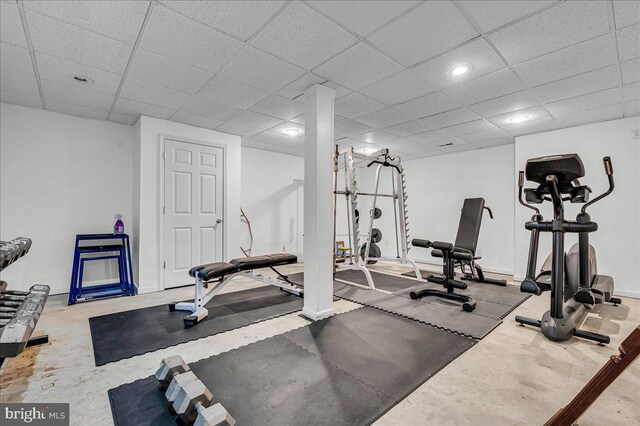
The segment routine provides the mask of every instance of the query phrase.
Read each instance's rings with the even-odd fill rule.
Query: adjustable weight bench
[[[268,255],[234,259],[229,262],[219,262],[201,265],[194,267],[189,271],[189,275],[195,279],[195,295],[194,302],[180,302],[168,304],[170,311],[182,310],[192,312],[184,318],[185,326],[193,326],[208,316],[208,311],[204,306],[234,278],[239,277],[247,278],[278,287],[284,291],[299,296],[304,295],[301,287],[289,281],[287,277],[283,275],[274,268],[280,266],[297,263],[297,256],[287,253],[278,253]],[[251,270],[269,267],[278,275],[280,279],[272,279],[259,274],[254,274]]]
[[[506,286],[507,284],[505,280],[492,279],[485,276],[480,265],[474,261],[481,259],[476,254],[477,245],[481,226],[483,213],[486,208],[492,220],[493,216],[491,209],[485,205],[485,198],[469,198],[464,201],[455,242],[453,246],[453,251],[451,257],[455,267],[459,267],[462,273],[462,279],[495,285]],[[430,253],[434,257],[444,258],[443,250],[435,249]]]

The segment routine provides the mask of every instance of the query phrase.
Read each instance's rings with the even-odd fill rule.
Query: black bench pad
[[[191,268],[189,275],[193,277],[198,273],[198,277],[206,281],[221,277],[229,274],[247,270],[297,263],[297,256],[287,253],[277,253],[275,254],[234,259],[229,262],[219,262],[202,265]]]

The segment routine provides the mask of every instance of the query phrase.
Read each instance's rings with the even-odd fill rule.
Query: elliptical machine
[[[621,299],[612,297],[614,284],[612,277],[597,275],[595,251],[589,243],[589,233],[598,230],[598,224],[592,221],[586,210],[589,206],[610,194],[614,190],[613,169],[610,157],[604,157],[603,161],[610,188],[604,193],[588,202],[591,189],[587,186],[580,185],[578,179],[585,176],[584,166],[578,154],[566,154],[528,159],[525,170],[527,180],[538,183],[539,187],[524,189],[526,204],[522,199],[525,173],[521,171],[519,175],[519,200],[521,204],[536,211],[531,220],[525,224],[525,228],[531,231],[527,275],[521,284],[521,291],[538,295],[547,290],[551,290],[551,309],[539,320],[516,316],[516,320],[521,326],[528,325],[541,328],[543,334],[552,341],[563,341],[575,336],[595,341],[602,345],[610,342],[609,336],[581,330],[576,327],[576,320],[587,309],[591,309],[595,304],[607,302],[615,304],[621,303]],[[539,232],[551,232],[553,236],[553,248],[540,273],[535,277],[539,238]],[[575,221],[564,220],[564,201],[575,203],[585,203]],[[540,204],[544,201],[552,201],[554,208],[554,220],[544,221],[540,211],[530,203]],[[564,236],[567,232],[579,234],[579,242],[571,247],[566,257],[564,251]]]

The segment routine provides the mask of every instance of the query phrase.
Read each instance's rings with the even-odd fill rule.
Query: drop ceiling
[[[241,135],[244,146],[302,156],[304,139],[303,92],[313,84],[323,84],[336,90],[335,138],[338,144],[364,150],[387,147],[409,160],[512,143],[516,136],[640,114],[640,1],[252,1],[0,1],[0,99],[5,102],[132,125],[141,114]],[[455,77],[451,69],[462,64],[469,70]],[[528,117],[523,123],[513,123],[513,117]],[[289,129],[298,129],[298,135],[287,135]]]

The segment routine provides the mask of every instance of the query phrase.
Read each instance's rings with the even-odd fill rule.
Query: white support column
[[[314,321],[333,315],[333,238],[333,191],[334,103],[335,91],[325,86],[315,85],[305,92],[305,150],[304,193],[304,306],[302,314]]]

